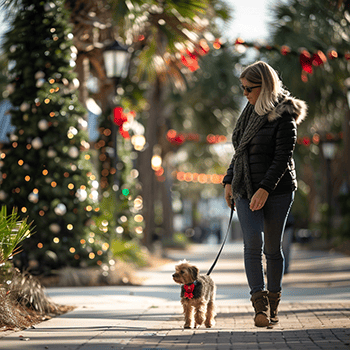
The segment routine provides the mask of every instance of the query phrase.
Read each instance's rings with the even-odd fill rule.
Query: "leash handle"
[[[232,222],[234,210],[234,204],[232,201],[230,217],[228,226],[226,234],[223,241],[220,249],[212,265],[208,271],[207,274],[209,276],[213,270],[220,256],[222,251],[225,244],[230,231],[230,229]]]

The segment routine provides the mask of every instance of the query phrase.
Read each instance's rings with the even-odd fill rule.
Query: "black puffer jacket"
[[[250,142],[248,149],[250,170],[254,193],[258,188],[263,188],[271,195],[291,192],[297,189],[297,184],[293,153],[295,147],[297,136],[297,124],[300,124],[306,116],[307,107],[305,102],[291,97],[287,97],[282,101],[268,114],[268,121],[257,133]],[[234,162],[232,161],[223,180],[224,184],[231,184],[233,177]]]

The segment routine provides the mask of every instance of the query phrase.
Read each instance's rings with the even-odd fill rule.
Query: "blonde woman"
[[[293,155],[297,136],[297,125],[306,117],[307,107],[305,102],[292,97],[288,91],[284,89],[281,81],[273,68],[265,62],[259,61],[245,68],[240,76],[241,86],[248,101],[238,120],[233,133],[232,140],[235,152],[223,182],[225,189],[225,198],[228,206],[235,206],[243,233],[245,270],[250,290],[252,304],[255,310],[255,325],[262,328],[278,321],[278,307],[281,296],[284,259],[281,247],[286,220],[293,202],[297,184]],[[267,263],[267,285],[265,283],[262,258],[264,252]]]

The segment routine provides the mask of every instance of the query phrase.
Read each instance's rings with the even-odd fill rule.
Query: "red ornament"
[[[218,37],[217,40],[216,38],[213,44],[213,48],[216,49],[220,49],[222,44],[221,45],[221,41]]]
[[[186,48],[186,53],[182,55],[181,56],[181,60],[184,65],[192,72],[196,71],[199,68],[197,56],[196,54],[191,52],[187,49]]]
[[[303,137],[302,141],[303,145],[307,146],[306,147],[310,146],[311,142],[310,138],[308,136],[304,136],[306,137]]]
[[[182,134],[178,134],[173,140],[174,143],[178,145],[179,145],[183,144],[185,140],[185,136]]]
[[[312,64],[315,66],[319,66],[324,64],[327,60],[327,58],[324,53],[320,50],[317,51],[317,52],[313,54],[312,59]]]
[[[236,45],[244,44],[245,41],[241,38],[237,38],[235,42],[235,46]]]
[[[114,116],[113,121],[118,127],[119,125],[119,132],[122,136],[124,138],[130,138],[130,135],[128,131],[124,130],[123,125],[128,119],[126,115],[124,114],[123,109],[122,107],[117,107],[115,108],[114,109]]]
[[[289,46],[285,45],[284,44],[281,48],[281,54],[285,56],[286,56],[291,52],[291,48]]]
[[[311,57],[310,53],[306,50],[304,48],[301,53],[299,58],[302,68],[306,73],[311,74],[313,73],[313,70]]]
[[[337,51],[336,51],[332,49],[333,50],[329,50],[328,53],[329,60],[330,58],[331,60],[337,58],[338,58],[338,54]]]
[[[210,49],[208,44],[206,40],[205,39],[201,39],[199,42],[199,55],[204,55],[208,53]]]

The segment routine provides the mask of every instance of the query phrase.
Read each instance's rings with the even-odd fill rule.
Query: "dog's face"
[[[180,264],[175,266],[175,272],[172,276],[174,281],[179,284],[188,284],[192,283],[198,278],[199,270],[196,266],[192,265],[187,262],[181,262]]]

